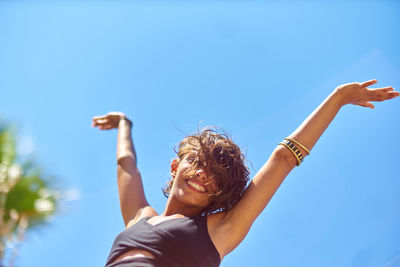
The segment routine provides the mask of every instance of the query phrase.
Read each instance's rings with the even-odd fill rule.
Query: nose
[[[198,169],[196,172],[196,179],[200,182],[205,186],[206,186],[207,192],[212,194],[217,192],[219,189],[219,188],[216,183],[214,176],[210,175],[212,176],[207,175],[207,173],[202,169]]]
[[[207,182],[208,180],[208,179],[207,175],[205,171],[201,169],[198,169],[196,172],[196,177],[199,181],[203,182]]]

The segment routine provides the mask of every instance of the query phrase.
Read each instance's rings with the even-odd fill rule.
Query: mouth
[[[187,184],[189,188],[196,192],[201,193],[206,193],[206,188],[203,186],[191,180],[186,180],[186,184]]]

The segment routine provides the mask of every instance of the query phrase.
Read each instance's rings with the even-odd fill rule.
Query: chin
[[[207,207],[208,205],[208,201],[203,199],[203,200],[196,198],[198,197],[194,195],[183,191],[184,190],[179,190],[177,195],[177,199],[183,204],[189,208],[196,208],[203,209]]]

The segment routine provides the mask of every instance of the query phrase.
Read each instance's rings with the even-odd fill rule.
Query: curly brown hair
[[[179,159],[182,160],[188,156],[192,156],[194,159],[192,163],[193,171],[199,168],[203,168],[208,173],[214,175],[217,186],[220,190],[216,193],[210,195],[210,204],[202,211],[203,215],[207,215],[222,211],[227,210],[234,206],[240,199],[246,188],[249,178],[249,170],[245,163],[245,158],[239,147],[236,145],[226,133],[220,133],[214,128],[207,127],[193,135],[189,135],[182,140],[175,151]],[[168,197],[175,178],[171,178],[163,189],[164,196]]]

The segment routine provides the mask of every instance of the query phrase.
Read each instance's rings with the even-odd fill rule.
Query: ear
[[[179,160],[180,159],[176,158],[172,161],[171,166],[171,174],[174,179],[179,165]]]

